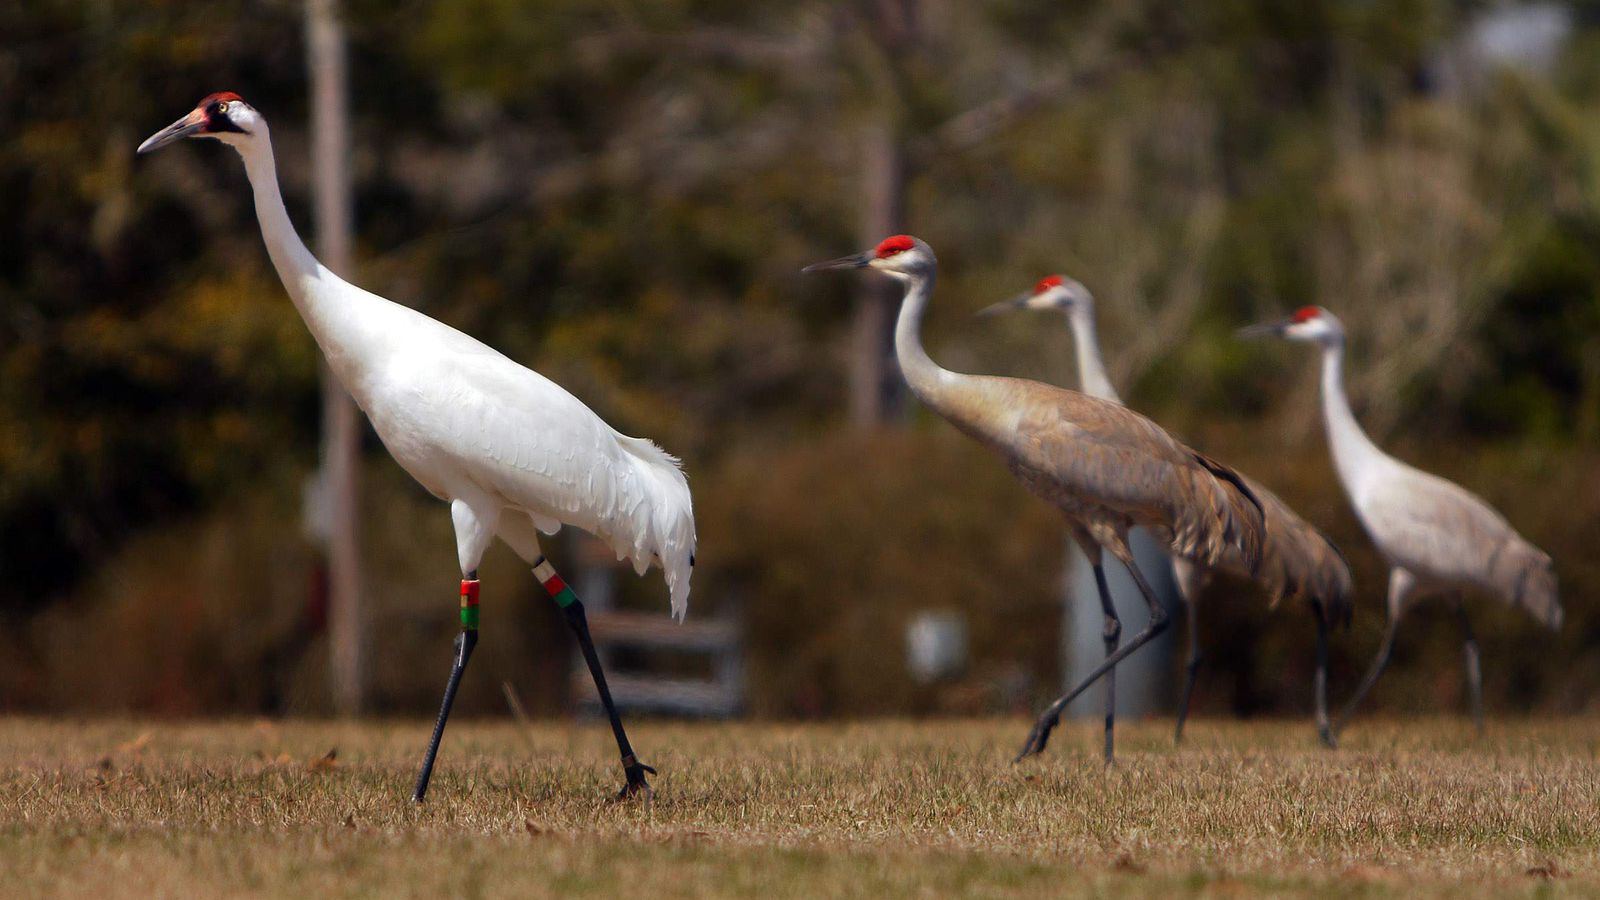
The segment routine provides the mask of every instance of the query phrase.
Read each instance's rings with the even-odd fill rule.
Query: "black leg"
[[[1168,613],[1137,567],[1130,554],[1126,558],[1119,556],[1146,600],[1150,614],[1150,623],[1134,639],[1111,654],[1072,689],[1058,699],[1039,716],[1016,760],[1043,752],[1053,729],[1058,723],[1065,707],[1089,686],[1112,669],[1124,659],[1164,631],[1168,623]]]
[[[1337,748],[1337,740],[1331,729],[1327,704],[1328,625],[1324,608],[1320,603],[1312,605],[1316,628],[1316,653],[1314,679],[1314,692],[1315,718],[1319,736],[1324,745],[1330,748]]]
[[[1478,736],[1482,737],[1485,731],[1485,726],[1482,693],[1481,663],[1478,643],[1467,612],[1460,598],[1456,597],[1454,603],[1463,638],[1463,652],[1465,671],[1467,677],[1471,710]]]
[[[1202,656],[1199,644],[1197,598],[1186,591],[1184,598],[1189,630],[1189,657],[1185,669],[1185,684],[1178,707],[1174,739],[1175,743],[1181,743],[1188,711],[1202,661]]]
[[[626,781],[617,799],[625,799],[641,793],[648,795],[652,792],[645,775],[657,774],[653,768],[638,761],[634,753],[607,685],[602,666],[592,640],[583,606],[571,588],[560,577],[546,559],[541,559],[534,566],[535,573],[554,600],[562,609],[569,625],[578,641],[581,652],[589,669],[618,745]]]
[[[1106,657],[1112,656],[1120,644],[1121,624],[1114,607],[1110,591],[1102,565],[1096,562],[1093,569],[1104,617],[1103,636]],[[1105,675],[1105,691],[1104,758],[1107,765],[1112,764],[1114,756],[1114,729],[1116,702],[1115,683],[1115,668]]]
[[[1389,622],[1379,651],[1363,680],[1352,697],[1345,706],[1334,729],[1336,735],[1342,732],[1356,709],[1386,668],[1391,659],[1398,622],[1398,618],[1391,618]]]
[[[462,630],[455,643],[456,654],[436,724],[415,786],[413,798],[414,802],[422,802],[425,798],[441,740],[462,676],[478,639],[478,582],[474,571],[467,580],[463,580],[461,588],[462,603],[461,612]]]

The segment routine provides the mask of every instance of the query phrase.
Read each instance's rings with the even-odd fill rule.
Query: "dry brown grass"
[[[1320,750],[1305,723],[1197,723],[1185,748],[1173,750],[1164,720],[1123,727],[1119,766],[1105,772],[1096,760],[1093,726],[1069,725],[1043,761],[1012,767],[1007,758],[1025,732],[1022,721],[878,722],[844,725],[639,724],[635,741],[661,770],[653,804],[613,804],[604,798],[621,782],[601,727],[460,721],[450,729],[429,804],[418,809],[406,799],[426,726],[407,723],[202,723],[0,720],[0,881],[7,896],[347,895],[380,896],[827,896],[1102,894],[1323,894],[1389,896],[1600,892],[1600,720],[1498,722],[1480,742],[1459,719],[1358,725],[1338,753]]]

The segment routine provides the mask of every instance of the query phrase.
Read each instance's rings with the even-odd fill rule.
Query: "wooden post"
[[[359,543],[358,486],[361,421],[356,406],[323,363],[322,376],[323,409],[322,488],[328,523],[327,557],[329,578],[330,687],[334,709],[343,716],[359,713],[364,700],[363,637]],[[306,0],[308,64],[311,93],[311,134],[315,233],[318,256],[330,270],[347,277],[351,267],[352,193],[349,166],[348,103],[345,40],[337,0]]]

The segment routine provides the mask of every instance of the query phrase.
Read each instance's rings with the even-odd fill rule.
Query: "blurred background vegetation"
[[[751,712],[772,716],[979,711],[1027,706],[1056,684],[1062,535],[1056,514],[1024,493],[994,460],[899,393],[879,351],[886,301],[847,279],[801,279],[802,264],[862,248],[878,223],[900,223],[938,248],[944,273],[926,337],[948,367],[1074,383],[1066,324],[1050,315],[973,323],[970,313],[1057,270],[1095,291],[1106,356],[1131,405],[1273,487],[1345,548],[1360,586],[1355,627],[1336,638],[1332,696],[1339,701],[1377,645],[1385,574],[1336,486],[1317,415],[1314,362],[1301,348],[1236,343],[1233,328],[1308,303],[1334,308],[1350,328],[1350,388],[1363,421],[1384,447],[1479,492],[1556,559],[1569,618],[1555,639],[1492,603],[1479,603],[1489,704],[1497,712],[1592,710],[1600,668],[1600,218],[1600,2],[1517,5],[1449,0],[1255,2],[858,0],[347,0],[359,283],[477,336],[570,389],[625,433],[648,435],[687,461],[702,533],[692,615],[735,606],[748,631]],[[132,148],[213,90],[237,90],[270,119],[289,210],[309,238],[304,11],[298,0],[27,0],[0,9],[0,710],[326,711],[317,553],[302,524],[302,486],[317,464],[317,353],[264,256],[242,170],[225,147],[198,144],[136,161]],[[454,621],[454,549],[444,509],[410,482],[368,434],[363,498],[372,712],[423,713],[436,704]],[[1214,662],[1196,699],[1202,713],[1299,713],[1308,708],[1309,624],[1297,609],[1268,614],[1254,595],[1216,585],[1203,628]],[[507,680],[537,712],[563,707],[569,651],[550,604],[510,554],[498,548],[485,565],[485,640],[461,705],[496,712]],[[1461,703],[1457,635],[1446,616],[1425,608],[1406,632],[1376,704],[1408,711]],[[926,608],[965,612],[972,662],[958,682],[919,687],[903,665],[904,623]],[[665,612],[660,580],[626,577],[625,602]]]

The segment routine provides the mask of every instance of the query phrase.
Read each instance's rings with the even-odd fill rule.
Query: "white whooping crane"
[[[367,416],[393,458],[434,495],[450,503],[461,573],[461,629],[443,702],[415,788],[414,800],[422,801],[459,682],[478,638],[478,562],[496,535],[527,562],[564,613],[579,642],[616,737],[625,773],[624,797],[649,789],[645,775],[655,771],[636,759],[605,682],[581,603],[540,552],[539,537],[569,524],[599,536],[641,574],[654,563],[662,568],[676,618],[686,612],[695,541],[690,491],[677,461],[647,440],[621,435],[563,388],[454,328],[348,283],[319,263],[299,238],[284,208],[266,119],[235,93],[215,93],[137,148],[141,155],[187,137],[217,139],[233,147],[243,159],[267,252],[290,297],[338,379]]]

